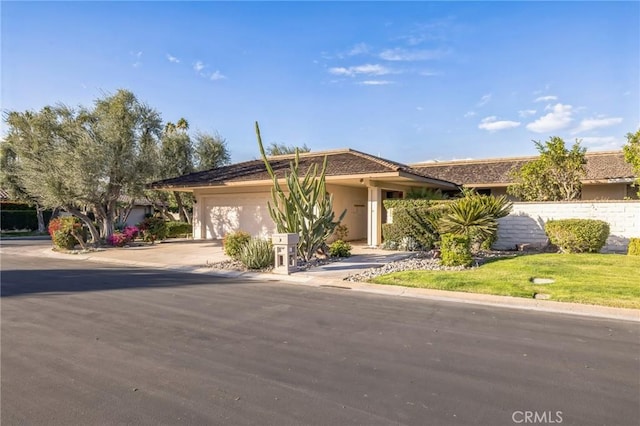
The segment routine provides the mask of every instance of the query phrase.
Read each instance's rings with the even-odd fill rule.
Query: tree
[[[194,171],[194,162],[193,158],[194,152],[193,145],[190,137],[187,132],[189,127],[187,122],[184,118],[180,118],[176,125],[170,122],[166,123],[161,139],[161,171],[160,178],[171,178],[187,174]],[[190,215],[183,201],[183,197],[179,191],[172,191],[177,205],[181,221],[191,223]]]
[[[3,142],[0,146],[0,187],[7,191],[13,200],[35,207],[38,224],[38,232],[42,233],[46,232],[46,228],[43,214],[45,209],[41,205],[36,198],[33,197],[22,188],[17,175],[19,165],[17,161],[17,156],[10,144]]]
[[[310,152],[310,148],[304,143],[302,147],[290,146],[283,144],[278,144],[274,142],[266,148],[267,155],[272,156],[290,154],[295,154],[296,151],[304,153],[305,152]]]
[[[636,179],[635,180],[635,185],[638,190],[637,194],[640,198],[640,129],[634,133],[629,133],[626,135],[627,139],[627,143],[623,147],[623,149],[625,160],[628,163],[632,166]]]
[[[256,121],[255,126],[259,149],[268,173],[272,179],[273,185],[271,192],[273,204],[268,203],[268,211],[275,224],[279,233],[295,233],[299,235],[298,254],[306,261],[310,260],[317,250],[323,246],[326,240],[334,231],[346,214],[346,208],[336,221],[333,209],[333,197],[326,192],[326,181],[325,177],[327,164],[326,155],[321,169],[318,173],[318,164],[313,164],[302,177],[299,167],[299,154],[296,150],[295,160],[290,163],[289,173],[285,175],[287,187],[286,193],[281,187],[276,175],[269,162],[262,143],[259,127]]]
[[[507,192],[512,195],[520,198],[525,201],[559,201],[579,199],[581,194],[581,178],[585,176],[586,148],[582,148],[577,140],[569,151],[565,146],[565,142],[560,137],[552,137],[546,142],[533,141],[540,154],[539,158],[525,164],[518,170],[513,170],[511,176],[515,183],[508,187]]]
[[[208,170],[230,164],[231,158],[226,143],[226,139],[216,133],[212,135],[205,133],[198,132],[195,136],[195,161],[194,168],[198,171]]]
[[[144,185],[151,177],[156,165],[151,163],[155,158],[161,126],[160,116],[155,110],[142,103],[130,91],[120,90],[114,94],[95,101],[93,109],[82,108],[74,110],[64,106],[46,107],[40,111],[9,112],[4,116],[9,128],[7,136],[3,142],[15,155],[15,167],[12,172],[16,182],[31,198],[46,208],[61,208],[81,219],[90,230],[94,242],[112,234],[116,215],[118,198],[122,195],[136,197],[142,193]],[[88,210],[93,212],[100,228],[99,233],[88,214]]]

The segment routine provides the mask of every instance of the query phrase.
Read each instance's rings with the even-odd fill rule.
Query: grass
[[[640,256],[632,256],[613,254],[537,254],[497,259],[476,268],[459,271],[411,271],[394,273],[373,278],[372,283],[465,292],[532,298],[538,293],[548,295],[550,300],[617,307],[632,308],[640,308]],[[555,280],[553,284],[537,285],[532,283],[532,278],[549,278]]]

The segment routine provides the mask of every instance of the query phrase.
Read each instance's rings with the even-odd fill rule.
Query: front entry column
[[[368,220],[367,224],[368,228],[367,238],[367,242],[370,247],[377,247],[381,245],[382,241],[381,229],[382,213],[383,206],[382,205],[382,189],[374,187],[368,187]]]

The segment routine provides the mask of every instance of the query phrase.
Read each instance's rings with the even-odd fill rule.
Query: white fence
[[[514,203],[512,212],[506,217],[499,219],[498,239],[494,247],[498,249],[513,249],[520,244],[530,244],[534,246],[541,246],[547,243],[547,237],[544,231],[545,222],[552,219],[567,219],[572,218],[604,220],[610,224],[610,235],[604,248],[603,252],[626,252],[630,237],[640,237],[640,201],[607,201],[573,202],[516,203]]]

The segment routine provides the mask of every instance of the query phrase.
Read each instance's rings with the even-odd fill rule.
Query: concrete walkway
[[[372,267],[378,267],[390,262],[408,257],[412,253],[387,251],[370,248],[363,244],[353,244],[352,257],[289,275],[221,270],[213,268],[209,265],[229,259],[224,253],[220,241],[200,241],[175,239],[156,244],[124,248],[106,248],[95,252],[76,254],[57,253],[48,248],[44,250],[40,247],[37,252],[21,254],[42,255],[62,258],[95,261],[123,265],[175,270],[185,272],[207,274],[224,277],[282,281],[317,287],[327,287],[404,297],[425,298],[445,301],[469,303],[502,307],[636,321],[640,322],[640,310],[609,307],[480,294],[414,288],[344,281],[344,277],[361,272]]]

